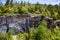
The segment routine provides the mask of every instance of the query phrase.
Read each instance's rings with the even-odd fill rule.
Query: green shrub
[[[38,10],[34,12],[36,13],[34,14],[40,14],[39,10]]]
[[[27,40],[28,34],[26,33],[21,34],[23,33],[21,33],[17,35],[18,40]]]
[[[11,29],[8,33],[4,34],[0,33],[0,40],[12,40],[12,34]]]
[[[23,13],[27,13],[28,11],[28,9],[26,7],[22,7],[21,12]]]

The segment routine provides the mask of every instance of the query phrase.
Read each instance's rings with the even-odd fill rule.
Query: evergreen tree
[[[13,0],[11,0],[10,5],[13,6]]]
[[[22,7],[24,3],[22,2],[24,1],[21,1],[21,5]]]
[[[6,0],[6,1],[5,5],[8,6],[10,2],[10,0]]]

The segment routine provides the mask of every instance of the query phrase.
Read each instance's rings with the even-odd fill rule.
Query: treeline
[[[60,6],[56,5],[54,5],[48,4],[50,5],[43,4],[39,4],[39,2],[38,2],[34,4],[32,4],[28,2],[22,2],[24,1],[18,2],[13,2],[13,0],[6,0],[6,2],[4,6],[1,2],[0,7],[0,16],[6,16],[16,14],[25,14],[29,13],[34,14],[40,14],[45,16],[52,17],[54,20],[59,19],[60,19]]]

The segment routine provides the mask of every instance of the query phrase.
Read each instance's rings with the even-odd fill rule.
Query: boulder
[[[55,25],[53,19],[48,17],[45,17],[44,20],[45,20],[47,24],[47,28],[51,29],[55,28]]]

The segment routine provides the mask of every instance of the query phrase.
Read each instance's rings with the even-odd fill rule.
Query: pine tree
[[[5,6],[8,6],[10,2],[10,0],[6,0]]]
[[[21,5],[22,7],[24,3],[22,2],[24,1],[21,1]]]
[[[11,0],[10,3],[11,6],[13,6],[13,0]]]

